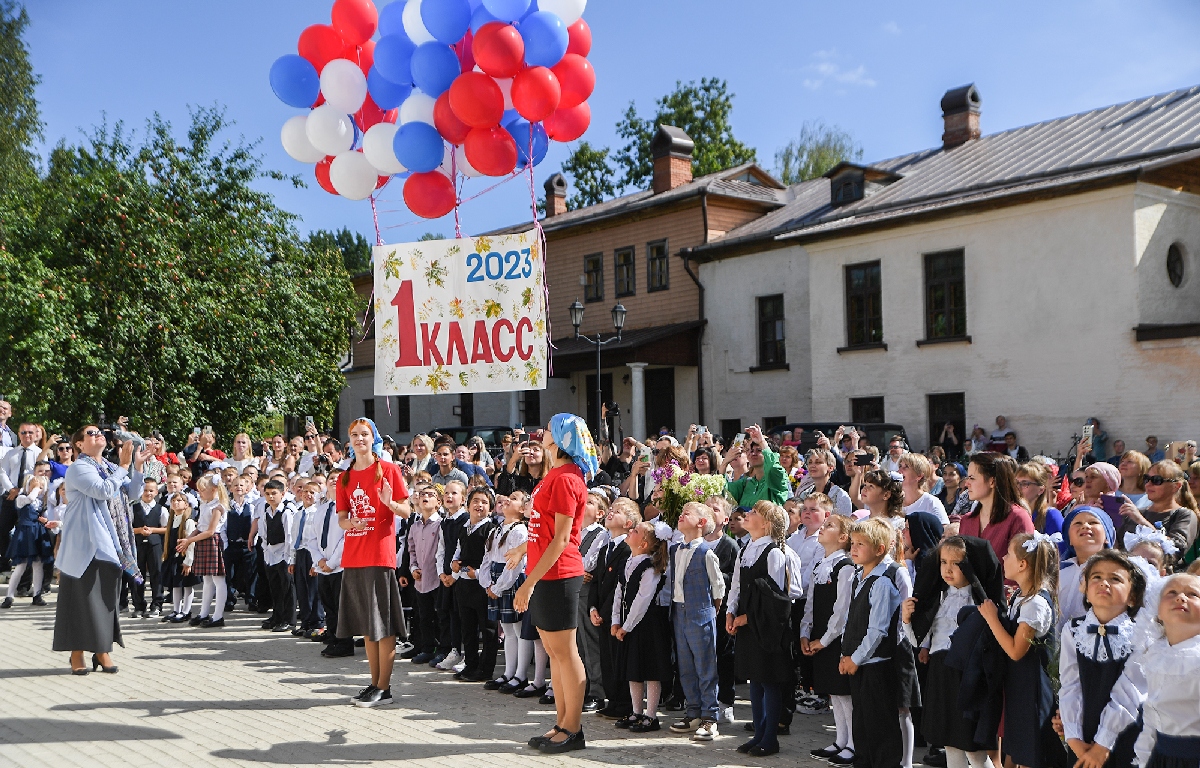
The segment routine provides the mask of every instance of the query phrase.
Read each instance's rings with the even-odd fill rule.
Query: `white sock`
[[[633,713],[637,715],[642,715],[644,711],[643,706],[643,699],[645,691],[645,683],[630,681],[629,685],[631,696]]]
[[[208,575],[204,575],[202,578],[203,583],[202,588],[202,594],[200,604],[200,618],[207,618],[212,614],[211,605],[215,592],[215,587],[214,576]]]
[[[43,564],[41,560],[35,560],[32,564],[32,575],[31,588],[35,597],[40,595],[44,592],[43,577]]]
[[[899,720],[901,730],[903,746],[902,759],[902,768],[913,768],[913,754],[915,735],[915,731],[911,714],[909,710],[905,709],[900,711]]]
[[[646,700],[645,715],[652,719],[657,717],[657,708],[661,697],[662,689],[662,685],[661,681],[646,681]]]
[[[184,587],[183,592],[182,605],[183,603],[182,613],[187,614],[191,612],[193,606],[194,594],[194,587]]]
[[[517,675],[518,660],[520,640],[518,623],[502,623],[504,637],[505,677],[510,679]]]
[[[183,597],[183,587],[172,587],[172,601],[173,611],[176,613],[182,613]]]
[[[213,576],[215,587],[215,602],[212,614],[211,614],[214,621],[223,619],[228,593],[228,587],[224,576]]]
[[[525,681],[528,680],[529,666],[535,651],[535,641],[519,639],[519,650],[517,668],[514,676],[519,680]]]
[[[535,671],[533,683],[536,688],[545,685],[548,665],[548,655],[541,640],[533,640],[535,659]]]
[[[830,697],[832,707],[834,714],[836,733],[836,746],[853,749],[852,716],[852,698],[847,695],[836,695]]]
[[[9,578],[7,593],[7,597],[11,599],[15,597],[17,587],[27,567],[27,563],[14,563]]]

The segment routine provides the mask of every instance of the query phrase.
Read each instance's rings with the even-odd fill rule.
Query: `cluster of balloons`
[[[587,56],[591,48],[591,31],[582,16],[587,0],[396,0],[378,11],[372,0],[334,0],[330,24],[311,25],[300,35],[297,54],[281,56],[270,69],[272,91],[288,106],[310,110],[285,122],[281,136],[283,147],[297,162],[314,163],[317,181],[327,192],[357,201],[366,198],[393,177],[404,179],[404,201],[412,212],[427,219],[447,215],[456,203],[455,175],[502,177],[543,161],[551,141],[571,142],[583,135],[590,123],[589,99],[596,77]]]

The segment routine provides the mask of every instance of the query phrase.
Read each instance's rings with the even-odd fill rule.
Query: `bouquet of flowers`
[[[685,503],[694,501],[702,503],[711,496],[724,496],[726,484],[724,474],[701,474],[683,470],[675,460],[651,471],[651,476],[655,483],[656,490],[654,503],[661,512],[661,520],[674,527]]]

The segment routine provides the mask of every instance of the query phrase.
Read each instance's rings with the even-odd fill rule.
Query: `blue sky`
[[[599,79],[591,101],[594,125],[584,138],[598,145],[617,145],[613,127],[631,99],[645,116],[676,81],[722,76],[736,95],[733,119],[736,137],[758,150],[760,162],[771,169],[774,155],[809,120],[822,120],[849,130],[862,145],[868,162],[937,145],[941,135],[940,96],[949,88],[974,81],[982,96],[982,129],[988,133],[1200,83],[1200,5],[1193,0],[946,2],[811,2],[807,0],[671,0],[592,0],[585,14],[594,34],[592,61]],[[83,133],[106,118],[139,129],[155,111],[185,131],[189,105],[223,105],[246,139],[260,139],[266,166],[312,179],[311,169],[289,159],[279,144],[279,128],[295,111],[273,98],[266,75],[274,58],[294,51],[298,34],[311,23],[328,23],[331,0],[205,0],[199,3],[152,0],[33,0],[26,4],[32,21],[27,40],[41,85],[38,91],[47,144],[79,141]],[[307,190],[263,181],[282,207],[301,215],[300,230],[347,227],[373,234],[370,204],[333,198],[311,182]],[[467,235],[530,218],[528,185],[520,177],[462,206],[463,227]],[[379,206],[384,238],[391,243],[412,240],[427,230],[453,235],[453,218],[425,223],[404,209],[397,184],[386,189]],[[553,144],[549,157],[535,169],[537,189],[570,152],[566,145]],[[463,195],[477,194],[494,181],[471,181]]]

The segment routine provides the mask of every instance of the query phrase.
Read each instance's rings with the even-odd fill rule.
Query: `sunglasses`
[[[1081,487],[1084,485],[1085,479],[1081,477],[1075,477],[1070,479],[1070,485],[1077,487]]]
[[[90,429],[85,431],[85,436],[90,437],[98,437],[103,435],[102,431],[95,429]]]
[[[1181,482],[1181,479],[1167,478],[1157,475],[1144,475],[1143,480],[1144,484],[1149,485],[1160,486],[1166,483]]]

